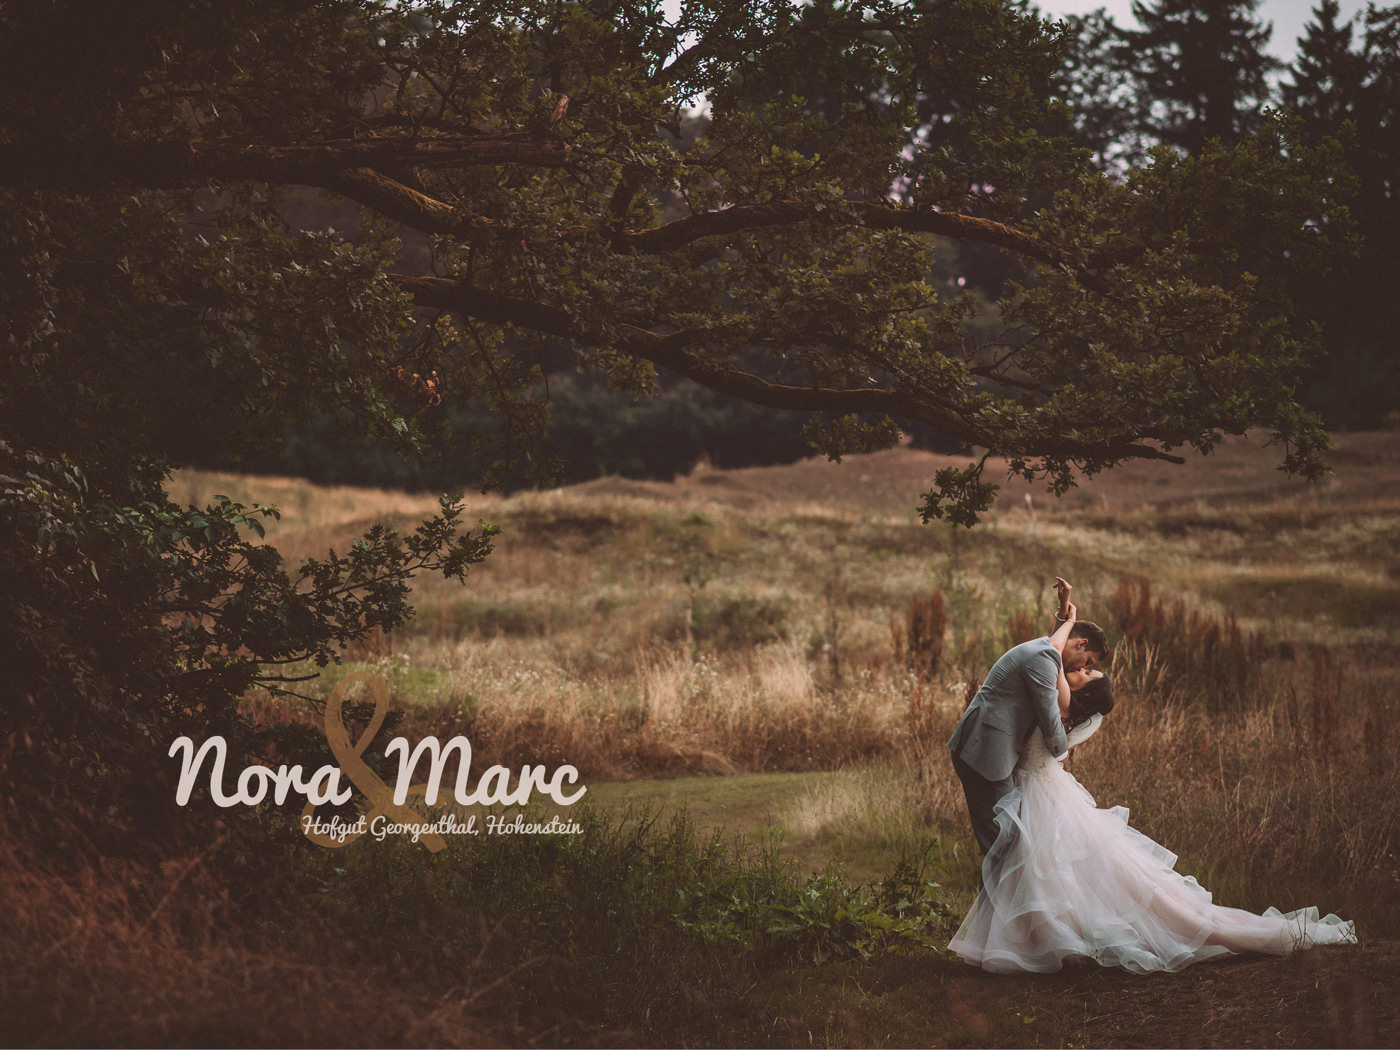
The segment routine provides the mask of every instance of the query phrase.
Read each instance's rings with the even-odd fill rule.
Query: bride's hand
[[[1073,588],[1066,580],[1060,577],[1055,577],[1055,586],[1058,602],[1056,614],[1057,620],[1062,621],[1068,616],[1067,610],[1069,606],[1069,595]]]

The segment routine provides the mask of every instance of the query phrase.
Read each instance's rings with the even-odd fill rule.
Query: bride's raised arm
[[[1074,587],[1061,577],[1055,577],[1055,587],[1057,598],[1057,607],[1051,631],[1052,638],[1063,624],[1071,619],[1069,596]]]
[[[1069,638],[1070,632],[1077,618],[1077,607],[1067,599],[1072,587],[1064,579],[1057,577],[1055,583],[1060,602],[1055,618],[1055,625],[1049,638],[1062,655]],[[1062,720],[1068,720],[1071,691],[1062,666],[1058,676],[1057,687],[1059,712]]]
[[[1077,607],[1069,601],[1067,596],[1071,585],[1065,584],[1061,592],[1061,604],[1055,618],[1055,625],[1049,637],[1056,648],[1062,655],[1069,638],[1070,632],[1077,619]],[[1057,578],[1057,587],[1065,582]]]

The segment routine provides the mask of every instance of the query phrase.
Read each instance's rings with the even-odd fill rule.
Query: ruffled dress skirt
[[[1214,904],[1210,893],[1193,878],[1174,871],[1177,856],[1129,826],[1126,808],[1098,809],[1091,795],[1042,749],[1036,760],[1015,774],[1015,786],[997,805],[998,838],[983,862],[983,890],[949,947],[969,962],[993,972],[1048,972],[1060,969],[1066,958],[1081,957],[1134,972],[1176,971],[1200,961],[1235,953],[1283,954],[1314,945],[1355,942],[1354,924],[1311,908],[1286,914],[1272,908],[1261,915]]]

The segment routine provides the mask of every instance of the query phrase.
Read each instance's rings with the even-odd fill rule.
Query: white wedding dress
[[[949,947],[969,962],[996,973],[1057,971],[1067,957],[1081,957],[1134,972],[1175,971],[1205,959],[1236,953],[1284,954],[1302,947],[1356,941],[1354,924],[1330,914],[1320,919],[1316,907],[1284,914],[1272,908],[1261,915],[1212,903],[1211,894],[1191,877],[1175,872],[1176,855],[1129,826],[1126,808],[1099,809],[1091,795],[1047,751],[1040,733],[1033,733],[1013,775],[1014,787],[996,806],[997,839],[983,862],[983,889]],[[1068,735],[1071,747],[1094,734],[1103,718],[1098,715]]]

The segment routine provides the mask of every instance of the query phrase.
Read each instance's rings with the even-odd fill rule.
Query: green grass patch
[[[685,813],[689,821],[697,827],[758,842],[780,832],[779,819],[782,811],[815,783],[835,777],[833,772],[775,773],[714,777],[701,776],[610,782],[589,785],[588,799],[596,807],[614,813],[634,809],[649,809],[668,814]]]
[[[393,706],[402,706],[413,703],[430,703],[439,699],[441,692],[449,686],[449,673],[443,669],[413,664],[408,655],[403,653],[372,660],[345,660],[318,669],[310,661],[290,666],[288,674],[317,673],[318,677],[300,685],[299,689],[313,696],[323,697],[330,694],[344,679],[355,673],[366,672],[382,679],[388,685]],[[368,702],[369,694],[356,691],[348,700]]]
[[[684,777],[589,784],[587,802],[602,812],[617,814],[639,807],[670,815],[681,814],[697,828],[772,849],[802,872],[821,872],[834,865],[855,880],[877,880],[897,867],[902,858],[921,854],[950,901],[964,907],[975,897],[979,884],[980,858],[962,828],[947,832],[929,824],[914,802],[863,791],[861,782],[887,774],[879,767],[859,770]],[[813,805],[833,813],[815,829],[808,814]],[[827,800],[833,797],[850,799],[844,813]]]

